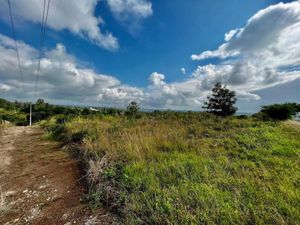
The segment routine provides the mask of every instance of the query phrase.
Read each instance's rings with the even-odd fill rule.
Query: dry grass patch
[[[82,118],[78,117],[67,123],[61,128],[64,139],[79,144],[83,152],[82,156],[88,163],[88,173],[91,201],[94,207],[104,205],[122,216],[125,223],[130,224],[300,224],[299,212],[300,194],[299,184],[300,176],[300,132],[298,128],[290,125],[271,122],[263,122],[249,118],[243,119],[233,118],[218,118],[206,114],[188,113],[171,113],[159,115],[145,116],[136,120],[128,120],[122,117]],[[47,126],[49,131],[57,129],[54,123]]]

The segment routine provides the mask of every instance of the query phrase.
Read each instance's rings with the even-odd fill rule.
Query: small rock
[[[41,190],[47,188],[48,185],[41,185],[41,187],[40,185],[38,189]]]
[[[16,194],[16,191],[9,191],[5,192],[5,197],[10,197]]]
[[[62,219],[65,220],[70,216],[66,213],[64,215],[63,213]]]

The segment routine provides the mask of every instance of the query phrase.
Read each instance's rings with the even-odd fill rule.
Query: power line
[[[44,27],[45,14],[46,0],[44,0],[43,3],[44,3],[43,6],[42,22],[41,25],[41,32],[40,43],[39,50],[38,63],[36,75],[35,88],[35,95],[37,96],[38,85],[39,77],[40,67],[40,63],[42,55],[42,47]]]
[[[46,14],[45,22],[44,26],[43,39],[43,43],[44,45],[45,35],[46,27],[47,23],[49,10],[50,5],[50,1],[52,0],[48,0],[48,2]]]
[[[47,5],[46,7],[46,0],[44,0],[43,8],[42,23],[41,30],[40,47],[39,51],[38,66],[36,76],[35,89],[36,97],[38,94],[38,86],[40,70],[41,59],[42,57],[43,49],[45,38],[46,28],[48,17],[49,10],[50,6],[50,1],[52,0],[48,0]],[[45,12],[46,9],[46,14]]]
[[[22,85],[23,92],[25,93],[24,82],[23,75],[21,67],[20,59],[17,43],[15,30],[14,25],[12,13],[11,7],[10,0],[7,0],[9,9],[11,25],[12,27],[13,38],[14,38],[15,49],[17,57],[19,72],[20,77]]]

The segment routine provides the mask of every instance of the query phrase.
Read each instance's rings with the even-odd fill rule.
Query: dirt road
[[[60,148],[59,144],[42,138],[43,132],[39,127],[11,127],[4,129],[0,135],[0,224],[6,225],[15,224],[29,224],[40,225],[63,224],[67,225],[76,224],[83,224],[87,225],[98,224],[113,224],[110,214],[106,213],[104,208],[92,213],[88,206],[83,200],[85,190],[79,182],[80,176],[76,160],[72,159],[68,154]]]

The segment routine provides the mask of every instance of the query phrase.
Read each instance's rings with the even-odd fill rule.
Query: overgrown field
[[[90,189],[90,200],[93,207],[103,204],[121,216],[125,224],[300,224],[300,129],[283,123],[263,122],[249,118],[219,118],[203,113],[163,113],[159,114],[145,115],[138,119],[127,119],[123,117],[108,116],[87,118],[77,117],[65,123],[60,119],[53,118],[42,124],[52,136],[75,146],[79,149],[78,155],[87,168],[87,178]]]
[[[3,121],[8,121],[15,124],[19,125],[23,125],[26,124],[26,114],[23,113],[18,111],[19,110],[9,110],[1,108],[0,109],[0,124],[2,120]]]

